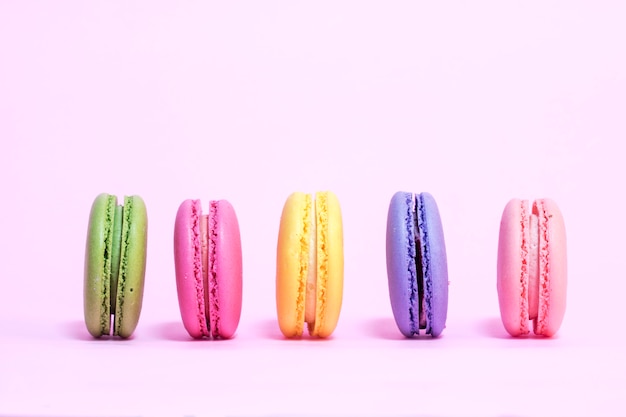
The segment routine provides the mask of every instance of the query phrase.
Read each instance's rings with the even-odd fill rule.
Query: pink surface
[[[626,193],[623,140],[626,135],[626,6],[621,2],[511,4],[507,2],[319,2],[308,4],[269,2],[108,3],[0,1],[0,175],[4,199],[0,219],[0,415],[215,415],[248,416],[296,415],[553,416],[622,415],[626,407],[626,337],[621,328],[626,281],[623,277]],[[341,317],[332,338],[323,341],[283,339],[277,325],[274,296],[276,243],[283,198],[294,190],[311,191],[333,189],[341,202],[344,227],[345,283]],[[554,339],[511,339],[500,322],[496,284],[496,263],[500,215],[507,200],[548,196],[558,202],[567,226],[569,279],[566,317]],[[179,203],[191,195],[228,199],[237,210],[242,242],[244,279],[242,313],[235,339],[223,341],[190,340],[179,315],[171,235]],[[84,246],[90,204],[99,192],[143,196],[150,220],[144,302],[140,322],[131,340],[92,340],[81,319]],[[397,189],[424,189],[436,195],[445,233],[450,283],[447,328],[437,340],[405,340],[395,327],[389,303],[385,265],[385,223],[389,199]]]

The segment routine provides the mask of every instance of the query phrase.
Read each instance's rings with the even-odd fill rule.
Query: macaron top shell
[[[285,203],[281,216],[277,252],[277,274],[276,293],[278,321],[281,332],[287,337],[293,337],[302,335],[305,321],[305,298],[307,278],[310,263],[309,258],[309,252],[311,248],[313,231],[311,226],[314,212],[311,195],[297,192],[290,195]]]
[[[418,221],[420,237],[420,242],[422,246],[422,264],[424,269],[427,322],[426,334],[430,334],[435,337],[439,336],[445,327],[448,307],[448,293],[449,283],[448,279],[447,256],[442,223],[438,207],[433,197],[428,193],[421,193],[418,205],[419,211],[423,217],[422,222]]]
[[[552,199],[542,199],[535,203],[534,210],[538,217],[539,235],[539,261],[540,273],[538,318],[534,325],[534,333],[547,336],[553,336],[559,329],[564,318],[566,309],[567,275],[567,257],[565,224],[561,211]]]
[[[416,194],[398,191],[391,199],[388,213],[386,243],[388,281],[391,306],[397,326],[403,335],[410,337],[421,333],[439,336],[445,327],[447,316],[448,294],[448,282],[447,259],[442,224],[437,205],[433,197],[427,193]],[[424,295],[420,306],[420,293]]]
[[[120,259],[119,276],[117,284],[117,297],[115,315],[115,334],[124,337],[129,337],[134,331],[138,323],[141,310],[144,290],[144,282],[146,263],[147,233],[147,216],[145,204],[138,195],[124,198],[122,230],[122,241],[120,251]]]
[[[336,327],[338,322],[342,303],[344,262],[343,251],[343,228],[340,207],[337,197],[331,192],[318,192],[315,199],[316,207],[316,244],[317,248],[316,252],[317,260],[316,264],[317,274],[315,323],[309,323],[309,331],[311,335],[324,338],[330,336]]]
[[[209,221],[209,243],[216,249],[210,251],[214,259],[209,259],[210,272],[209,289],[211,303],[209,313],[211,331],[214,337],[229,338],[233,337],[239,324],[242,305],[242,256],[240,232],[238,221],[233,207],[227,200],[211,201]]]
[[[111,306],[110,295],[111,258],[107,255],[112,252],[113,226],[117,197],[101,193],[93,202],[89,219],[85,256],[84,287],[84,307],[85,323],[90,334],[95,337],[110,334]]]
[[[118,335],[125,338],[130,337],[137,326],[142,306],[146,260],[147,232],[147,214],[145,204],[139,196],[124,197],[124,206],[117,206],[117,197],[107,194],[101,194],[93,201],[89,222],[86,246],[84,284],[84,304],[85,322],[89,333],[96,337],[109,334]],[[111,323],[111,315],[115,316],[112,327]]]
[[[202,261],[201,250],[202,240],[200,231],[201,205],[200,200],[185,200],[179,207],[175,221],[174,242],[174,248],[176,279],[178,297],[182,320],[185,328],[192,337],[197,338],[205,336],[209,337],[210,333],[206,318],[205,296],[202,269]]]
[[[551,199],[541,199],[534,202],[531,209],[527,200],[513,199],[505,207],[501,220],[498,251],[497,274],[497,288],[502,321],[507,332],[513,336],[520,336],[530,333],[530,322],[533,322],[533,330],[535,334],[552,337],[558,330],[564,317],[566,306],[567,271],[566,248],[566,239],[564,221],[558,206]]]
[[[397,325],[402,334],[409,337],[419,333],[419,315],[416,256],[417,252],[416,243],[416,231],[414,215],[414,199],[412,193],[396,193],[392,198],[389,208],[387,220],[386,247],[387,270],[390,299],[393,314]]]

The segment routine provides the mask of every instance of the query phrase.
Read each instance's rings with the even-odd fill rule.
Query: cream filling
[[[538,316],[539,294],[539,235],[538,216],[534,213],[530,215],[529,222],[529,234],[528,257],[528,308],[529,320],[535,320]]]
[[[316,244],[317,238],[315,201],[312,197],[311,202],[311,211],[308,218],[309,226],[309,241],[308,256],[309,256],[306,280],[305,303],[305,322],[310,326],[314,326],[316,317],[317,283],[317,248]]]
[[[114,211],[114,217],[112,231],[112,243],[111,266],[110,293],[110,315],[115,316],[117,307],[117,300],[119,276],[121,263],[121,257],[122,235],[124,209],[122,205],[116,205]],[[115,331],[115,325],[110,327]]]
[[[199,219],[200,225],[201,249],[202,275],[202,284],[204,300],[204,305],[205,309],[204,313],[205,317],[209,317],[210,308],[209,285],[209,247],[208,228],[209,230],[208,221],[208,215],[201,215]],[[211,330],[207,319],[206,327],[208,332],[206,336],[210,336]]]

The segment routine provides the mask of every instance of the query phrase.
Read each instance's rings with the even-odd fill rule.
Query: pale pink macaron
[[[535,335],[552,336],[557,332],[563,320],[566,308],[567,268],[565,225],[561,212],[555,202],[549,199],[538,199],[530,206],[527,200],[513,199],[506,206],[502,215],[500,229],[497,268],[497,287],[501,316],[505,328],[513,337],[529,334],[531,321]]]
[[[239,324],[242,302],[242,258],[240,232],[237,217],[231,204],[226,200],[210,201],[208,214],[203,214],[200,200],[185,200],[179,207],[176,218],[174,236],[174,250],[177,290],[180,310],[184,327],[193,338],[232,338]]]

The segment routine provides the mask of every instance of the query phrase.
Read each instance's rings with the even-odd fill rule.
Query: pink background
[[[260,416],[286,415],[555,416],[622,415],[626,412],[626,338],[623,331],[626,245],[623,143],[626,133],[626,9],[623,2],[460,2],[274,2],[16,2],[0,2],[0,175],[3,192],[0,243],[0,415],[215,415]],[[274,297],[275,252],[280,212],[289,192],[333,189],[343,206],[345,245],[345,290],[342,317],[332,340],[283,340],[276,324]],[[500,323],[495,286],[497,236],[501,212],[508,199],[547,197],[557,201],[566,219],[569,257],[568,312],[556,339],[508,339]],[[185,198],[229,199],[239,214],[244,255],[244,305],[237,337],[230,341],[190,341],[180,321],[174,278],[172,235],[176,208]],[[90,204],[99,192],[142,195],[147,204],[150,225],[144,310],[133,340],[90,340],[83,325],[82,296],[84,242]],[[386,212],[391,195],[398,190],[431,192],[438,201],[446,235],[451,286],[447,328],[438,340],[404,340],[394,325],[388,299],[384,250]]]

